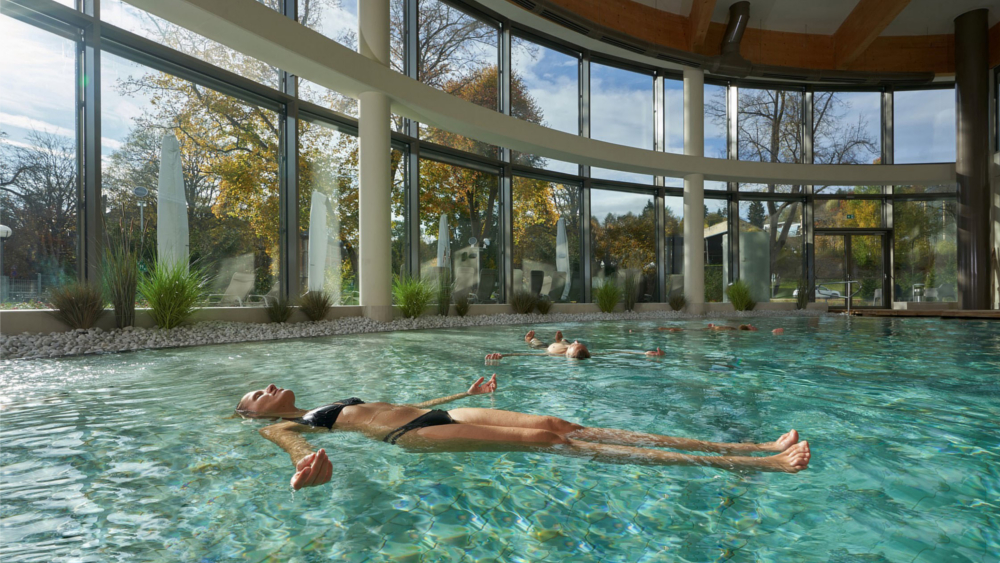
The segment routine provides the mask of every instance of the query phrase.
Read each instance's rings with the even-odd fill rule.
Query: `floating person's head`
[[[575,340],[573,343],[569,345],[565,353],[567,358],[582,359],[586,359],[591,357],[588,349],[582,344]]]
[[[296,411],[294,392],[270,384],[266,388],[248,392],[241,398],[236,407],[237,414],[250,418],[257,417],[278,416]]]

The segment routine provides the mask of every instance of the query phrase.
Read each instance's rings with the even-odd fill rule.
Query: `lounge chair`
[[[231,306],[234,304],[241,307],[254,287],[255,281],[255,277],[253,273],[247,273],[238,272],[234,273],[228,286],[223,294],[209,294],[204,301],[210,306]]]
[[[545,273],[543,270],[532,270],[530,273],[530,292],[537,298],[541,292],[544,283]]]
[[[479,283],[475,296],[475,303],[492,303],[496,301],[491,298],[498,280],[497,270],[493,269],[481,269]]]
[[[554,272],[551,277],[551,286],[548,295],[550,301],[557,302],[562,300],[566,282],[566,272]]]
[[[454,272],[455,279],[454,286],[454,295],[468,295],[471,297],[476,297],[471,293],[476,282],[476,271],[474,267],[470,266],[456,266]]]
[[[280,296],[280,282],[275,282],[267,293],[262,295],[254,294],[248,295],[243,303],[249,306],[262,306],[267,307],[273,301],[277,301]]]

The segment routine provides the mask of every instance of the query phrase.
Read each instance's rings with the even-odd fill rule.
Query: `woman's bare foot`
[[[793,429],[784,434],[775,441],[767,444],[762,444],[763,450],[764,451],[782,452],[799,442],[799,436],[796,430]]]
[[[796,444],[779,454],[765,458],[767,465],[761,468],[766,471],[774,471],[794,473],[807,469],[811,456],[807,440]]]

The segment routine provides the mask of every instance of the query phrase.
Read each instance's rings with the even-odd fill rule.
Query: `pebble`
[[[703,318],[739,318],[823,316],[828,313],[805,311],[761,311],[718,313],[695,315],[670,311],[572,314],[554,313],[548,315],[532,314],[506,314],[458,317],[426,316],[413,319],[398,319],[385,323],[362,317],[350,317],[316,322],[259,324],[216,321],[192,324],[170,329],[128,327],[107,331],[97,328],[42,334],[0,335],[0,360],[48,358],[66,356],[227,343],[409,330],[504,325],[636,320],[683,320]]]

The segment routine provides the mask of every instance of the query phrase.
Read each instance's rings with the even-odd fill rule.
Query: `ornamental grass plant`
[[[134,231],[131,224],[127,228],[122,226],[117,237],[109,239],[105,246],[102,267],[102,280],[105,292],[114,310],[116,329],[134,325],[139,279],[139,264],[142,248],[132,243]]]
[[[270,321],[274,323],[284,323],[289,319],[293,311],[291,304],[286,298],[280,297],[276,299],[269,300],[266,306],[266,312]]]
[[[550,299],[546,297],[542,297],[537,301],[536,306],[537,309],[540,314],[544,315],[548,314],[552,307],[553,303]]]
[[[518,290],[513,292],[510,303],[515,312],[519,314],[530,314],[535,308],[538,299],[530,292],[522,290]]]
[[[594,300],[602,312],[608,313],[612,312],[614,308],[622,297],[622,290],[611,278],[605,278],[603,282],[597,287],[594,293]]]
[[[408,275],[394,276],[392,291],[395,303],[400,309],[405,318],[414,318],[420,316],[433,299],[435,291],[428,283],[419,278]]]
[[[50,291],[50,301],[54,310],[53,315],[58,319],[74,329],[91,329],[103,313],[105,303],[103,293],[99,287],[93,284],[76,282],[72,282],[55,288]]]
[[[625,311],[633,311],[639,295],[639,283],[641,276],[641,270],[634,268],[626,269],[623,281],[624,283],[622,290]]]
[[[461,317],[466,316],[469,311],[471,303],[467,295],[456,295],[454,299],[455,303],[456,314]]]
[[[157,260],[152,269],[144,275],[140,276],[138,284],[138,292],[148,303],[150,315],[159,328],[168,329],[176,327],[188,319],[204,296],[207,278],[201,268],[191,267],[182,262],[168,262]]]
[[[744,280],[738,280],[730,285],[727,290],[727,294],[729,301],[733,304],[735,311],[752,311],[757,303],[752,299],[749,285]]]
[[[299,298],[299,306],[302,311],[310,321],[317,321],[324,320],[332,306],[332,296],[326,291],[318,290],[320,291],[310,291],[306,293]]]
[[[686,307],[687,303],[686,297],[683,294],[679,293],[670,297],[668,302],[670,307],[673,311],[681,311]]]

